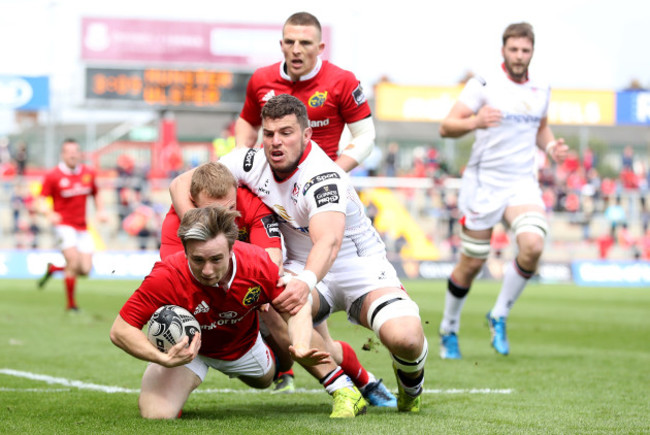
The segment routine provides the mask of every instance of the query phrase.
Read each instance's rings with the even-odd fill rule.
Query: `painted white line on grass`
[[[72,391],[68,388],[57,388],[59,389],[54,388],[50,389],[44,388],[10,388],[0,387],[0,392],[27,392],[48,393],[52,393],[67,392]]]
[[[114,386],[110,386],[87,383],[81,381],[55,377],[10,369],[0,369],[0,374],[40,381],[50,384],[57,384],[80,389],[99,391],[107,393],[139,393],[140,389],[132,389]],[[428,394],[510,394],[515,391],[512,389],[504,389],[475,388],[471,389],[424,389],[423,393]],[[269,390],[249,389],[198,389],[193,392],[196,394],[234,393],[247,394],[268,394]],[[16,389],[0,388],[0,391],[23,391],[46,392],[54,392],[69,391],[69,389]],[[323,389],[314,389],[296,388],[296,392],[300,393],[319,394],[323,393]]]
[[[99,391],[110,393],[134,393],[140,391],[136,389],[130,389],[113,386],[108,386],[82,382],[77,380],[72,380],[27,372],[9,369],[0,369],[0,374],[3,374],[11,376],[25,378],[38,381],[42,381],[51,384],[63,385],[69,387],[74,387],[80,389]]]

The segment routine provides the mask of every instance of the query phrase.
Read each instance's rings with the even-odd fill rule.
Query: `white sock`
[[[502,317],[508,317],[510,310],[523,291],[529,279],[534,273],[524,271],[517,265],[515,260],[506,265],[503,280],[502,287],[495,304],[491,312],[491,316],[495,318]]]
[[[446,333],[452,333],[450,332],[458,333],[460,326],[460,322],[461,312],[466,299],[466,296],[462,298],[455,297],[448,289],[445,298],[445,307],[442,320],[440,326],[440,331]]]

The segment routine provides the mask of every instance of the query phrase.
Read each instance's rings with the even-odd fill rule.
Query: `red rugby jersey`
[[[78,230],[87,230],[86,213],[87,196],[96,195],[98,191],[95,172],[87,166],[82,164],[77,166],[76,170],[70,170],[65,164],[61,163],[58,166],[49,171],[46,175],[42,185],[41,197],[52,197],[53,203],[53,210],[61,216],[61,225],[67,225],[73,227]]]
[[[359,82],[352,72],[344,70],[326,61],[322,61],[321,67],[294,83],[283,70],[284,61],[256,70],[249,81],[244,106],[239,116],[255,127],[261,126],[261,108],[273,95],[290,94],[301,100],[306,106],[313,133],[312,139],[321,147],[332,160],[337,160],[341,134],[345,125],[361,120],[371,115],[371,110]]]
[[[179,252],[155,264],[151,272],[120,310],[120,316],[129,324],[141,330],[160,306],[170,304],[177,305],[187,309],[194,315],[201,326],[202,342],[199,354],[212,358],[231,361],[240,358],[252,347],[256,340],[258,331],[258,306],[269,303],[284,289],[276,286],[279,270],[262,248],[237,241],[233,247],[236,269],[229,288],[215,287],[202,285],[193,277],[184,253]]]

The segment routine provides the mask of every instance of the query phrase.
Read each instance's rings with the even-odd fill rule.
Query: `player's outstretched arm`
[[[183,215],[190,209],[195,208],[195,207],[191,200],[190,191],[191,182],[194,169],[192,169],[181,174],[174,178],[170,184],[169,190],[173,206],[179,218],[182,219]]]
[[[312,305],[310,301],[306,302],[295,316],[290,316],[286,313],[282,314],[286,321],[288,326],[288,331],[291,343],[289,350],[293,359],[300,364],[304,366],[312,366],[322,364],[327,364],[332,362],[329,353],[315,348],[311,347],[311,339],[314,332],[312,322]]]
[[[115,345],[131,355],[139,359],[160,364],[166,367],[173,367],[183,365],[192,361],[197,355],[201,345],[200,334],[195,335],[189,347],[187,346],[189,338],[185,336],[182,341],[174,346],[166,353],[160,352],[147,338],[143,331],[129,324],[119,314],[114,322],[110,332],[110,339]]]

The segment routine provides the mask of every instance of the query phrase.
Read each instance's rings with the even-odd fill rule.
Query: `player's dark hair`
[[[309,126],[309,121],[305,105],[297,98],[288,94],[281,94],[271,98],[263,107],[261,115],[263,119],[279,119],[289,115],[295,115],[300,126],[303,131]]]
[[[76,139],[75,138],[67,137],[62,142],[62,144],[69,143],[78,143]]]
[[[298,12],[291,15],[285,22],[284,26],[288,25],[299,26],[313,26],[318,30],[319,36],[322,32],[321,24],[318,19],[313,15],[307,12]]]
[[[532,25],[526,22],[520,22],[511,24],[506,28],[503,34],[502,39],[503,45],[505,46],[507,39],[513,37],[518,38],[523,37],[527,38],[531,41],[534,47],[535,38],[533,29]]]
[[[213,239],[222,234],[225,236],[228,242],[229,249],[232,249],[239,232],[235,219],[241,214],[235,210],[230,210],[221,206],[212,206],[210,207],[191,209],[185,213],[182,219],[177,234],[181,240],[185,249],[188,240],[208,241]]]
[[[219,199],[225,198],[230,192],[232,188],[237,188],[238,182],[227,167],[221,163],[217,162],[208,162],[197,167],[194,171],[191,179],[190,192],[191,197],[196,200],[201,192],[210,198]]]

